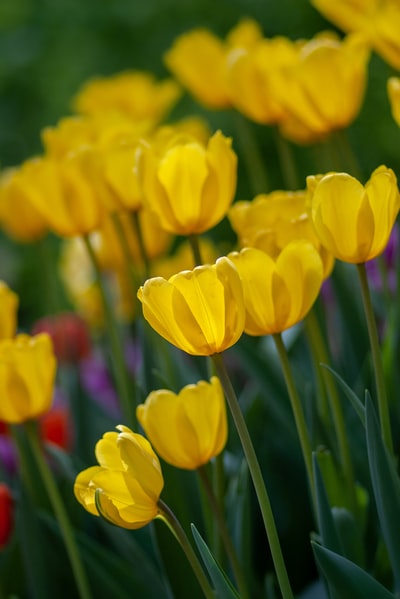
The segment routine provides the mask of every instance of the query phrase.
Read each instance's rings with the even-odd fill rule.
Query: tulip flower
[[[81,472],[75,480],[74,492],[77,499],[87,511],[94,515],[100,515],[115,525],[129,529],[137,529],[143,527],[159,515],[158,502],[164,483],[159,461],[150,444],[144,437],[133,432],[125,426],[121,425],[117,426],[118,432],[106,432],[96,446],[95,452],[99,465],[91,467]]]
[[[13,528],[13,500],[10,489],[6,483],[0,483],[0,549],[6,546],[11,535]]]
[[[219,223],[225,215],[233,199],[236,187],[236,176],[237,156],[231,148],[231,140],[218,131],[209,140],[206,146],[189,136],[176,135],[163,144],[145,145],[140,162],[142,185],[147,205],[158,217],[161,225],[165,230],[175,234],[186,235],[202,233]]]
[[[3,170],[0,179],[0,218],[1,226],[9,237],[19,242],[25,243],[35,241],[41,239],[47,232],[47,227],[46,220],[35,207],[31,197],[31,190],[29,186],[24,184],[23,177],[24,166],[17,168],[8,168]]]
[[[346,173],[330,173],[321,177],[311,176],[307,178],[307,183],[311,196],[311,217],[318,236],[323,246],[327,248],[336,258],[346,262],[358,264],[368,261],[382,253],[388,242],[395,221],[400,208],[400,199],[396,176],[392,170],[384,166],[379,166],[372,174],[368,182],[363,186],[358,180]]]
[[[397,0],[370,0],[366,1],[340,0],[333,2],[329,0],[312,0],[312,4],[321,12],[323,16],[344,31],[348,32],[352,31],[361,33],[365,39],[378,54],[394,68],[400,69],[400,42],[398,34],[400,26],[400,6]]]
[[[64,312],[50,316],[46,316],[36,321],[32,330],[33,334],[46,333],[50,336],[52,340],[54,353],[59,363],[70,364],[77,364],[90,353],[91,343],[88,327],[82,317],[72,312]]]
[[[180,94],[179,86],[172,79],[166,79],[158,82],[151,73],[138,71],[126,71],[113,76],[93,78],[84,84],[74,99],[73,104],[75,111],[81,114],[90,115],[102,113],[120,113],[135,121],[145,121],[158,122],[162,120],[179,98]]]
[[[253,247],[261,249],[275,259],[289,242],[296,239],[306,239],[312,243],[318,251],[322,260],[324,269],[324,278],[328,277],[332,270],[334,260],[332,256],[321,244],[316,234],[307,210],[307,195],[305,190],[295,191],[283,191],[279,190],[268,194],[260,194],[251,201],[237,201],[227,213],[232,227],[238,236],[240,247]]]
[[[0,420],[10,424],[18,424],[38,417],[44,414],[50,409],[53,396],[53,389],[56,367],[56,362],[50,337],[44,333],[31,337],[24,334],[17,335],[14,339],[0,341],[0,394],[1,398],[0,407]]]
[[[161,389],[150,393],[143,404],[139,405],[137,409],[138,420],[159,456],[172,465],[176,467],[190,470],[199,468],[223,450],[227,439],[227,424],[224,394],[218,378],[212,377],[210,383],[201,381],[194,385],[187,385],[177,394],[165,389]]]
[[[242,285],[237,270],[229,259],[222,257],[213,265],[200,266],[190,271],[183,271],[166,280],[161,277],[150,278],[139,290],[138,297],[142,304],[144,317],[156,332],[172,344],[191,355],[211,355],[221,352],[235,344],[243,332],[245,315]]]
[[[18,297],[4,282],[0,280],[0,340],[9,339],[15,335],[17,323],[17,311],[19,302]]]
[[[358,115],[364,96],[369,56],[369,51],[364,39],[356,34],[351,34],[342,41],[331,34],[321,34],[299,47],[298,60],[286,70],[281,97],[286,114],[280,125],[280,130],[284,136],[298,143],[309,143],[321,140],[332,132],[347,127]]]
[[[246,311],[246,320],[244,329],[247,334],[257,336],[279,333],[289,328],[303,319],[311,308],[317,297],[323,280],[323,270],[321,258],[313,245],[305,240],[296,240],[288,244],[275,260],[263,251],[253,248],[245,248],[240,253],[236,252],[230,253],[228,257],[235,265],[240,275],[244,291],[244,299]]]

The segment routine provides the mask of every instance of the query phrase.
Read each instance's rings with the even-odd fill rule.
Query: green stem
[[[144,241],[143,233],[141,225],[138,210],[131,213],[133,227],[138,243],[141,258],[143,263],[144,269],[144,280],[148,279],[150,275],[150,263]]]
[[[283,599],[293,599],[293,595],[284,561],[271,506],[267,491],[265,486],[260,467],[250,435],[236,395],[229,377],[221,354],[214,354],[212,357],[218,375],[222,384],[229,407],[240,439],[255,489],[262,515],[276,572],[279,585]]]
[[[356,264],[359,278],[364,309],[367,325],[372,355],[375,377],[379,413],[382,436],[388,449],[393,453],[393,445],[389,411],[387,399],[383,366],[376,323],[370,295],[365,263]]]
[[[214,514],[225,549],[230,561],[235,579],[242,599],[248,599],[249,595],[247,589],[243,573],[228,529],[222,512],[216,498],[206,471],[205,466],[198,468],[198,471],[201,481],[206,492],[209,503]]]
[[[81,599],[91,599],[91,594],[84,569],[79,554],[78,549],[68,517],[65,508],[51,472],[43,455],[38,436],[35,422],[31,421],[25,423],[25,429],[38,470],[42,479],[61,531],[66,549],[71,565],[75,580]]]
[[[299,179],[291,145],[288,141],[280,132],[278,128],[274,128],[275,139],[275,143],[280,163],[281,170],[285,186],[290,190],[296,190],[299,186]]]
[[[102,300],[105,318],[111,346],[111,356],[117,390],[121,403],[124,416],[131,427],[136,429],[137,425],[135,410],[135,403],[132,391],[129,384],[127,369],[126,369],[123,349],[116,322],[103,282],[102,274],[94,251],[88,235],[82,237],[96,274],[98,285]]]
[[[195,265],[196,266],[202,265],[203,263],[200,248],[198,235],[194,234],[188,236],[188,240],[191,247],[192,252]]]
[[[234,116],[237,133],[237,138],[241,146],[243,160],[245,164],[250,184],[253,194],[267,193],[269,186],[268,177],[265,168],[264,160],[261,154],[259,145],[253,127],[253,123],[247,120],[243,115],[234,110]]]
[[[184,530],[169,506],[160,499],[158,503],[160,514],[158,517],[162,519],[168,527],[180,545],[188,560],[204,594],[207,599],[215,599],[215,595],[202,568],[198,559],[190,543]]]
[[[140,285],[140,282],[137,276],[137,273],[134,266],[134,262],[131,250],[128,243],[124,228],[122,224],[121,219],[119,214],[115,212],[111,216],[112,222],[119,241],[124,258],[127,270],[128,270],[131,283],[132,292],[132,296],[135,301],[137,292]]]
[[[356,510],[357,502],[356,497],[354,475],[352,461],[341,403],[334,383],[331,376],[329,375],[324,378],[327,391],[335,429],[339,450],[340,460],[345,476],[350,499],[353,511]],[[315,312],[312,308],[305,319],[306,332],[309,340],[316,365],[329,363],[328,351],[325,344],[316,316]]]
[[[273,337],[281,365],[295,421],[309,482],[314,508],[316,505],[314,479],[312,463],[312,452],[303,409],[296,388],[286,349],[283,342],[281,334],[275,333]]]

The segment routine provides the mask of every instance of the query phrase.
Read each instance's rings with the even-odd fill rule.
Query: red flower
[[[11,492],[7,484],[3,483],[0,483],[0,549],[4,547],[7,543],[12,533],[14,520],[13,515],[13,501],[12,497]]]
[[[91,345],[89,331],[85,322],[81,317],[74,313],[70,312],[66,312],[56,315],[44,317],[36,322],[33,328],[33,334],[44,332],[48,333],[52,339],[55,355],[60,363],[74,363],[78,362],[89,354]]]
[[[40,419],[40,429],[42,438],[47,441],[55,444],[65,450],[70,449],[71,439],[71,424],[68,409],[62,407],[54,408]]]

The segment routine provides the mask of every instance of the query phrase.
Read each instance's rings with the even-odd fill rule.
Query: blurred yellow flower
[[[19,242],[30,242],[35,241],[43,237],[47,232],[47,226],[46,221],[36,208],[32,200],[32,195],[31,186],[32,182],[29,170],[25,164],[18,168],[8,168],[2,171],[0,178],[0,225],[9,237]]]
[[[290,241],[300,239],[305,239],[311,242],[317,250],[323,263],[324,273],[324,279],[329,276],[333,268],[334,258],[321,244],[315,231],[307,209],[307,194],[305,190],[293,191],[285,191],[279,190],[266,194],[259,194],[251,201],[238,201],[229,210],[228,215],[232,228],[238,236],[240,248],[251,247],[261,249],[275,259]]]
[[[43,415],[50,409],[53,396],[53,390],[56,368],[56,362],[50,337],[45,332],[32,337],[24,334],[17,335],[14,339],[7,339],[0,342],[0,420],[10,424],[17,424]]]
[[[227,439],[227,423],[225,401],[223,391],[218,377],[212,377],[210,383],[203,381],[186,386],[177,394],[165,389],[161,389],[150,393],[144,403],[137,407],[137,414],[138,420],[158,455],[171,465],[179,468],[192,470],[204,465],[223,450]]]
[[[196,265],[194,258],[192,249],[189,242],[185,239],[173,254],[162,257],[152,262],[151,267],[151,273],[153,277],[158,276],[168,279],[176,273],[185,270],[192,270]],[[199,248],[202,260],[202,264],[214,264],[218,257],[222,255],[210,240],[203,236],[198,238]]]
[[[176,38],[172,46],[164,55],[164,63],[184,87],[202,104],[211,109],[219,109],[229,107],[231,103],[226,84],[226,62],[227,54],[234,48],[251,46],[262,35],[259,25],[251,19],[242,19],[234,29],[229,32],[225,41],[218,37],[209,30],[204,28],[194,29]]]
[[[127,71],[112,76],[94,78],[85,83],[75,97],[73,103],[73,107],[76,112],[87,115],[91,115],[104,112],[113,113],[122,113],[134,121],[149,121],[153,123],[158,123],[166,116],[178,99],[181,93],[179,86],[171,79],[166,79],[158,82],[151,73],[139,71]]]
[[[74,486],[75,497],[89,513],[98,516],[100,515],[113,524],[128,529],[137,529],[143,527],[159,515],[158,502],[164,483],[159,461],[150,444],[144,437],[133,432],[125,426],[121,425],[117,426],[118,432],[107,432],[96,445],[95,452],[99,466],[93,466],[83,471],[77,476]]]
[[[222,257],[213,265],[200,266],[190,271],[183,271],[166,280],[160,277],[151,278],[138,290],[138,297],[142,304],[144,317],[155,331],[175,346],[191,355],[211,355],[221,352],[235,344],[243,332],[245,314],[242,285],[237,270],[229,259]]]
[[[0,280],[0,340],[9,339],[15,336],[17,325],[17,313],[19,301],[17,294],[12,291],[6,284],[6,283]]]
[[[398,0],[337,0],[333,2],[329,0],[312,0],[312,4],[320,11],[322,15],[344,31],[349,32],[360,32],[373,49],[386,61],[396,69],[400,69],[400,39],[398,33],[400,29],[400,5]]]
[[[322,244],[337,258],[346,262],[355,263],[360,263],[370,260],[378,255],[385,249],[400,207],[400,199],[396,176],[392,170],[383,165],[374,170],[368,182],[363,186],[358,180],[346,173],[329,173],[324,176],[309,176],[307,180],[311,201],[311,216],[318,236]]]
[[[232,260],[240,275],[243,287],[246,313],[245,332],[250,335],[257,336],[279,333],[289,328],[303,319],[317,298],[323,279],[323,271],[321,259],[316,249],[310,242],[303,240],[297,240],[289,243],[282,251],[276,260],[261,250],[254,248],[244,248],[240,253],[236,252],[230,253],[228,257]]]
[[[236,187],[236,177],[237,157],[231,147],[231,139],[226,137],[218,130],[209,140],[206,147],[194,138],[179,133],[158,143],[144,145],[139,163],[144,199],[150,209],[158,216],[160,224],[165,230],[175,234],[186,235],[201,233],[211,228],[221,221],[233,200]]]
[[[400,77],[389,77],[387,84],[387,88],[389,100],[390,102],[392,115],[394,119],[398,126],[400,126]]]
[[[287,69],[284,84],[284,92],[280,97],[286,112],[285,118],[280,122],[280,130],[284,136],[298,143],[309,143],[317,141],[325,137],[333,131],[347,127],[359,113],[365,92],[369,51],[365,41],[357,34],[349,35],[342,41],[332,34],[323,33],[318,35],[299,47],[298,60]]]
[[[24,192],[29,193],[29,197],[35,208],[46,222],[48,229],[61,236],[72,236],[86,234],[98,228],[104,217],[104,209],[99,200],[98,195],[88,175],[93,157],[91,151],[82,149],[81,151],[69,154],[60,160],[56,160],[49,157],[41,157],[30,160],[25,163],[18,182]]]

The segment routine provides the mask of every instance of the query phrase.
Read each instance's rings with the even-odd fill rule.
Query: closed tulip
[[[261,249],[275,259],[289,242],[296,239],[305,239],[311,242],[319,253],[323,263],[324,273],[324,278],[328,277],[332,270],[334,261],[333,257],[321,244],[315,231],[307,210],[307,194],[305,190],[293,191],[283,191],[279,190],[266,194],[260,194],[251,201],[240,201],[235,203],[229,211],[228,216],[233,229],[238,236],[240,247],[253,247]]]
[[[17,295],[2,281],[0,281],[0,341],[4,339],[10,339],[15,335],[17,323],[17,312],[19,300]]]
[[[236,252],[230,253],[229,257],[235,265],[240,275],[244,291],[244,297],[246,312],[245,332],[250,335],[257,336],[280,333],[302,320],[308,312],[317,298],[323,279],[323,269],[321,259],[316,249],[310,242],[303,240],[297,240],[290,243],[286,246],[275,260],[263,251],[253,248],[245,248],[240,253]]]
[[[143,404],[139,405],[137,409],[138,420],[159,456],[170,464],[179,468],[191,470],[200,467],[222,451],[226,443],[227,435],[227,422],[224,396],[220,382],[217,377],[212,377],[210,383],[203,381],[185,387],[177,394],[165,389],[161,389],[150,393]]]
[[[400,6],[398,0],[370,0],[366,1],[340,0],[333,2],[329,0],[312,0],[312,4],[320,11],[322,15],[344,31],[348,32],[352,31],[361,33],[374,50],[386,61],[396,69],[400,69],[400,42],[398,33],[400,26]]]
[[[311,203],[311,216],[318,236],[322,244],[337,258],[343,261],[356,264],[368,261],[379,255],[386,247],[393,226],[400,208],[400,199],[396,176],[392,170],[384,166],[380,166],[372,174],[369,180],[364,186],[358,180],[346,173],[330,173],[321,177],[311,176],[307,178],[307,184],[310,191]]]
[[[96,516],[100,515],[115,525],[129,529],[137,529],[143,527],[159,515],[158,502],[164,483],[159,461],[150,444],[144,437],[133,432],[122,424],[117,426],[118,432],[107,432],[97,444],[95,450],[96,457],[99,465],[91,467],[81,472],[75,480],[74,489],[75,496],[87,511]]]
[[[225,215],[233,199],[236,187],[236,177],[237,157],[231,147],[231,140],[218,131],[209,140],[206,146],[196,139],[179,133],[161,143],[149,144],[145,146],[139,163],[143,191],[147,205],[158,217],[160,224],[165,230],[175,234],[186,235],[202,233],[219,223]]]
[[[0,407],[0,420],[10,424],[17,424],[43,415],[50,409],[53,397],[53,390],[56,367],[56,362],[50,337],[43,333],[32,337],[24,334],[17,335],[13,340],[5,340],[0,343],[0,394],[1,398]]]
[[[168,280],[158,277],[148,279],[138,292],[138,297],[142,304],[144,317],[153,329],[172,344],[191,355],[212,355],[223,351],[237,342],[243,331],[245,315],[242,285],[236,268],[228,258],[222,257],[213,265],[200,266],[190,271],[183,271],[175,275]]]
[[[9,487],[6,483],[0,482],[0,550],[6,546],[11,536],[14,526],[14,503],[11,491]]]

